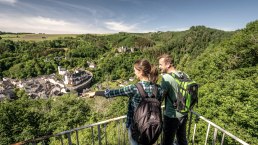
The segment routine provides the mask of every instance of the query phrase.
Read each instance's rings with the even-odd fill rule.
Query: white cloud
[[[136,30],[136,26],[137,24],[132,25],[128,25],[121,23],[123,22],[117,22],[112,21],[108,22],[105,22],[106,28],[110,30],[116,31],[131,32]]]
[[[112,31],[98,28],[96,26],[89,24],[88,25],[77,22],[71,22],[63,20],[55,19],[46,17],[36,16],[38,17],[30,16],[22,16],[14,15],[0,14],[0,26],[1,30],[0,31],[13,32],[25,32],[38,33],[59,34],[72,34],[93,33],[109,33]]]
[[[234,31],[238,29],[242,29],[241,28],[237,28],[223,27],[213,27],[216,29],[226,31]],[[212,26],[211,28],[213,28]]]
[[[177,28],[171,30],[173,31],[182,31],[189,30],[189,27],[181,27],[183,28]]]
[[[11,4],[11,5],[16,3],[18,1],[16,0],[0,0],[0,3]]]
[[[39,17],[35,17],[24,19],[27,21],[35,22],[35,23],[44,25],[55,26],[65,26],[69,25],[69,23],[62,20],[57,20],[45,17],[37,16]]]

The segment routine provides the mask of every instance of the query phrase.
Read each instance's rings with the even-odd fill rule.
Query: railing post
[[[68,137],[68,141],[69,145],[72,145],[71,137],[71,133],[70,131],[67,135]]]
[[[205,145],[207,144],[208,138],[210,128],[210,124],[209,122],[208,127],[206,134]]]
[[[194,145],[195,136],[196,128],[197,124],[195,122],[194,126],[194,130],[192,140],[192,145]]]
[[[225,133],[223,133],[222,140],[221,141],[221,145],[225,144],[224,143]]]
[[[195,119],[194,130],[192,140],[192,145],[194,144],[195,136],[197,126],[198,120],[199,122],[199,117],[197,115]],[[192,111],[191,113],[193,114]]]
[[[117,133],[118,141],[118,145],[120,145],[120,135],[119,130],[120,124],[118,119],[117,124]]]
[[[76,129],[76,135],[77,145],[79,145],[79,140],[78,135],[78,131]]]
[[[62,145],[63,145],[63,139],[61,134],[60,136],[60,140]]]
[[[94,145],[94,134],[93,125],[91,128],[92,137],[92,141],[93,145]]]
[[[101,134],[100,125],[98,125],[98,135],[99,145],[101,145]]]
[[[105,141],[106,145],[107,145],[107,134],[106,130],[107,126],[107,123],[105,123],[104,126],[105,139]]]
[[[217,128],[214,128],[214,132],[213,141],[212,145],[215,145],[217,136]]]
[[[125,142],[126,136],[125,138],[126,130],[126,126],[123,122],[122,126],[123,124],[123,139],[124,137],[123,141],[123,145],[127,144]],[[124,122],[125,122],[124,118],[123,121]]]

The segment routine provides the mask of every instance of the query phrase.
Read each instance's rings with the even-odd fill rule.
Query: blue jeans
[[[131,144],[132,145],[139,145],[132,137],[131,129],[131,125],[128,129],[128,137],[129,141]]]

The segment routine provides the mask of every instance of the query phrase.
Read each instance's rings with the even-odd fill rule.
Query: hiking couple
[[[129,85],[118,89],[94,92],[90,92],[86,94],[90,97],[99,96],[103,96],[107,98],[118,96],[126,96],[130,97],[128,104],[128,110],[127,114],[126,127],[128,130],[128,134],[129,140],[132,145],[145,144],[151,144],[155,143],[159,136],[163,127],[163,145],[173,145],[175,135],[177,135],[177,141],[179,145],[187,145],[186,134],[186,128],[187,114],[182,114],[177,112],[174,106],[174,102],[176,99],[177,84],[173,77],[169,73],[177,73],[177,72],[173,64],[172,58],[169,55],[165,54],[159,57],[159,68],[162,74],[162,80],[159,85],[156,84],[158,79],[158,71],[157,67],[151,65],[148,61],[144,59],[138,60],[133,65],[135,77],[140,80],[137,84]],[[162,122],[161,111],[161,103],[163,100],[165,97],[165,104],[164,119]],[[148,119],[150,119],[148,123],[147,128],[143,128],[142,124]],[[151,109],[153,113],[149,113],[150,116],[148,117],[146,110]],[[144,134],[138,129],[140,126],[143,130]]]

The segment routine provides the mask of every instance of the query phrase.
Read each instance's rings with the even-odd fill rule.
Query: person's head
[[[134,66],[134,72],[137,78],[141,80],[141,79],[146,78],[153,83],[156,83],[157,82],[158,74],[158,69],[154,66],[153,66],[145,59],[142,59],[135,61]]]
[[[174,68],[173,63],[173,61],[170,55],[166,54],[161,55],[158,59],[159,59],[159,68],[162,74],[163,73],[168,73],[169,69]]]

